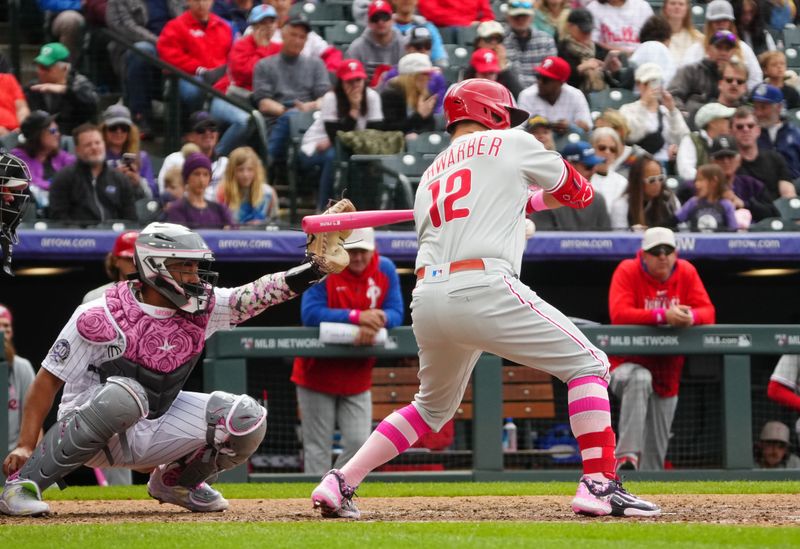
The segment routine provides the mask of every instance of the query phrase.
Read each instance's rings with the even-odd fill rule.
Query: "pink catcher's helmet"
[[[520,125],[528,119],[529,114],[525,111],[516,107],[515,101],[510,91],[503,85],[495,81],[475,78],[462,81],[451,86],[446,93],[443,105],[448,132],[454,123],[464,120],[470,120],[481,124],[490,129],[506,129]]]

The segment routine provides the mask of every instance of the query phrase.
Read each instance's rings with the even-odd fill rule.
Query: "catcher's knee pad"
[[[20,470],[20,477],[35,481],[41,490],[45,489],[85,463],[105,447],[113,436],[124,432],[146,416],[148,412],[147,396],[142,386],[133,379],[120,377],[110,377],[85,405],[67,415],[50,428],[30,458]]]
[[[206,419],[208,426],[206,436],[207,445],[189,457],[183,470],[179,477],[178,483],[183,486],[192,487],[215,476],[219,472],[228,470],[246,461],[255,451],[263,440],[267,429],[267,410],[249,395],[236,395],[216,390],[210,397],[206,409]]]

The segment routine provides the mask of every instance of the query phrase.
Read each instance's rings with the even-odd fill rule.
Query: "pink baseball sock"
[[[614,432],[611,427],[610,406],[608,395],[608,384],[601,378],[594,375],[572,379],[568,384],[568,396],[570,423],[574,435],[578,442],[583,462],[583,473],[594,480],[604,481],[610,478],[616,478],[614,453],[616,444]]]
[[[392,413],[383,420],[356,454],[342,467],[341,471],[347,484],[354,487],[359,485],[369,472],[392,459],[407,449],[423,435],[431,431],[430,427],[426,424],[413,404],[409,405]]]

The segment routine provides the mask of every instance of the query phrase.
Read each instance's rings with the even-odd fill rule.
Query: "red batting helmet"
[[[511,92],[504,86],[496,81],[475,78],[462,81],[451,86],[444,97],[444,111],[448,132],[454,123],[464,120],[476,121],[490,129],[507,129],[518,125],[526,121],[529,115],[526,111],[517,108]]]

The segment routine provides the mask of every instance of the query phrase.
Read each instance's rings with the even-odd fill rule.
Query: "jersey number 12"
[[[444,188],[444,194],[442,197],[442,207],[444,215],[444,222],[449,222],[455,219],[467,217],[470,213],[470,209],[465,207],[459,208],[456,207],[456,202],[469,194],[471,190],[471,170],[466,168],[456,171],[448,176]],[[432,198],[432,202],[430,210],[430,215],[433,226],[437,228],[441,227],[443,223],[440,208],[439,200],[441,192],[441,179],[437,179],[428,186]]]

